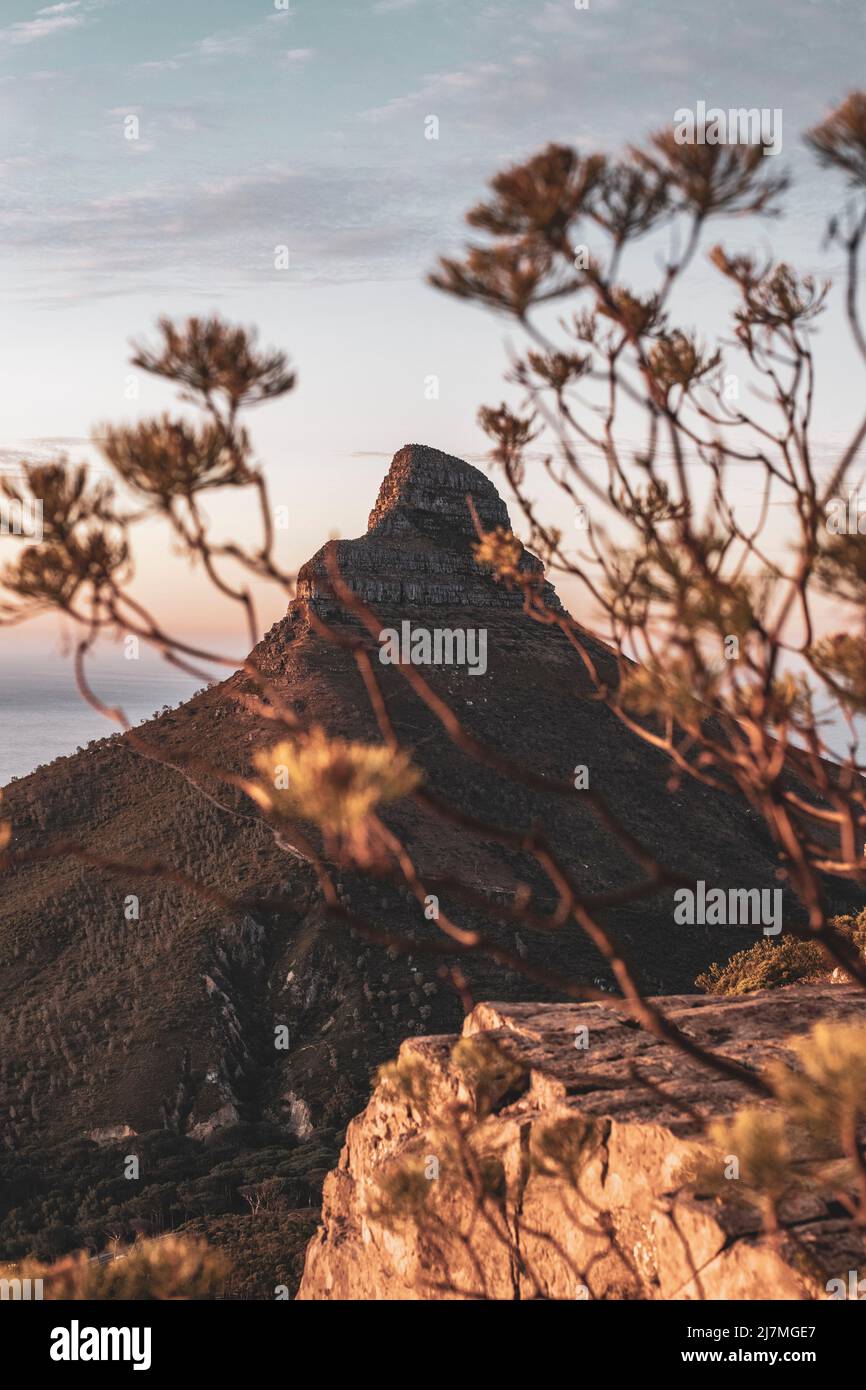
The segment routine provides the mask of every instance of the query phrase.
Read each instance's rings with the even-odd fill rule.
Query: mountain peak
[[[389,471],[383,481],[368,523],[367,534],[399,535],[411,530],[436,537],[445,532],[475,538],[475,529],[466,498],[471,495],[482,525],[487,529],[499,526],[510,529],[508,510],[491,481],[475,467],[456,457],[426,445],[407,444],[394,455]]]
[[[509,591],[476,563],[473,548],[477,533],[467,498],[471,498],[482,529],[510,528],[509,513],[494,484],[475,467],[456,457],[426,445],[407,444],[396,453],[382,484],[364,536],[336,542],[336,557],[345,582],[366,601],[378,607],[402,608],[448,607],[454,609],[521,607],[521,593]],[[323,616],[336,617],[340,608],[330,588],[324,546],[298,572],[297,593],[302,603],[314,603]],[[539,560],[524,549],[521,568],[540,575],[543,568]],[[542,590],[550,607],[561,609],[552,586],[545,583]]]

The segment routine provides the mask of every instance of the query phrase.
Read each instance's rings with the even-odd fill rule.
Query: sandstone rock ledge
[[[485,1147],[499,1156],[504,1174],[503,1226],[496,1232],[482,1219],[444,1159],[431,1192],[436,1226],[380,1220],[375,1208],[382,1173],[402,1158],[422,1167],[443,1150],[438,1124],[456,1102],[472,1107],[478,1099],[451,1057],[455,1036],[410,1039],[401,1046],[400,1065],[423,1068],[431,1086],[422,1106],[380,1080],[365,1111],[351,1123],[338,1168],[326,1178],[322,1224],[309,1246],[298,1298],[305,1300],[474,1298],[633,1299],[826,1299],[826,1279],[864,1268],[864,1244],[838,1206],[813,1193],[799,1194],[782,1214],[789,1228],[778,1238],[763,1234],[754,1208],[737,1199],[690,1195],[682,1177],[696,1157],[707,1152],[702,1123],[749,1100],[742,1088],[692,1063],[646,1034],[623,1015],[599,1005],[480,1004],[465,1021],[464,1036],[490,1039],[523,1069],[484,1121]],[[699,996],[665,997],[665,1011],[698,1040],[759,1071],[776,1058],[790,1058],[790,1044],[821,1018],[866,1022],[866,996],[855,988],[839,985],[791,988],[728,999]],[[584,1122],[600,1138],[582,1166],[577,1190],[528,1158],[547,1130],[564,1120]]]

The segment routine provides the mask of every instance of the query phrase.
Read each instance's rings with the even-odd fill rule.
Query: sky
[[[407,441],[424,442],[478,462],[487,448],[475,420],[479,404],[501,400],[507,329],[500,319],[441,295],[423,282],[438,254],[457,251],[463,239],[461,220],[494,172],[554,140],[613,153],[696,103],[781,108],[784,122],[780,164],[795,180],[783,220],[732,227],[730,242],[780,254],[821,276],[839,271],[838,254],[822,244],[826,216],[841,190],[802,147],[799,135],[862,81],[866,13],[861,0],[735,0],[717,7],[690,0],[555,0],[290,0],[69,0],[41,8],[31,0],[0,0],[0,432],[0,466],[65,447],[73,457],[96,457],[87,443],[96,424],[152,415],[171,404],[169,388],[128,368],[129,338],[146,337],[157,316],[211,312],[258,327],[263,341],[288,351],[300,375],[295,392],[249,417],[256,450],[291,524],[280,537],[281,559],[294,569],[330,535],[360,533],[391,455]],[[243,643],[236,619],[191,580],[158,531],[151,532],[139,565],[140,596],[179,615],[184,629]],[[830,457],[863,390],[838,321],[829,318],[821,347],[832,365],[818,407],[819,442]],[[727,293],[717,274],[700,262],[682,313],[722,319]],[[241,537],[252,535],[252,515],[233,501],[213,517]],[[31,636],[46,653],[58,647],[54,619]],[[262,602],[263,627],[280,615],[286,600],[275,593]],[[274,268],[278,246],[289,248],[288,269]],[[424,395],[428,376],[439,377],[438,400]],[[654,270],[651,245],[633,273]],[[438,120],[438,139],[426,139],[431,115]],[[27,641],[22,629],[0,643]]]

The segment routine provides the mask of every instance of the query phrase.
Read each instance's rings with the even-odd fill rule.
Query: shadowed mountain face
[[[310,865],[280,847],[252,804],[226,785],[179,770],[191,756],[247,773],[253,749],[274,740],[273,726],[247,713],[237,698],[253,686],[239,673],[141,728],[160,761],[146,760],[117,735],[11,785],[6,796],[19,850],[72,838],[122,867],[108,871],[62,855],[5,875],[0,909],[0,1139],[11,1150],[118,1126],[203,1137],[242,1121],[267,1122],[297,1139],[340,1125],[366,1101],[371,1071],[408,1036],[459,1030],[462,1008],[424,945],[440,935],[408,892],[347,872],[339,878],[350,908],[377,929],[413,937],[418,949],[397,956],[326,918]],[[486,633],[486,671],[455,664],[431,665],[422,672],[474,734],[539,774],[570,781],[578,764],[626,827],[669,866],[719,887],[773,888],[776,858],[761,824],[737,802],[692,783],[668,794],[666,760],[632,737],[592,694],[582,664],[561,633],[525,617],[519,602],[474,565],[468,494],[484,527],[509,526],[507,510],[490,481],[474,468],[437,450],[411,445],[397,453],[362,537],[336,546],[341,572],[390,628],[469,629]],[[467,814],[513,830],[541,823],[583,891],[594,894],[640,880],[641,872],[575,789],[573,801],[530,791],[466,760],[393,666],[376,663],[390,717],[434,791]],[[419,809],[409,800],[387,816],[426,879],[460,879],[490,900],[490,908],[468,910],[442,886],[442,907],[530,963],[585,981],[610,979],[600,959],[575,925],[545,934],[511,924],[495,912],[523,881],[535,888],[539,909],[553,906],[530,858]],[[321,551],[300,571],[297,601],[254,651],[253,658],[300,717],[344,737],[380,741],[353,657],[311,629],[309,606],[338,629],[358,631],[332,595]],[[689,990],[699,969],[754,940],[759,930],[674,925],[672,889],[608,913],[609,924],[645,986],[654,994]],[[485,958],[459,958],[475,1000],[544,998],[546,991]],[[282,900],[237,911],[203,899],[167,878],[158,865],[176,865],[228,898]],[[614,669],[606,647],[587,639],[603,673]],[[288,1027],[288,1048],[274,1047],[277,1026]]]
[[[479,523],[486,530],[511,527],[507,509],[490,480],[464,461],[425,446],[411,445],[398,451],[383,482],[364,537],[337,543],[340,570],[366,603],[399,607],[421,625],[423,608],[485,609],[521,606],[521,597],[492,582],[474,563],[471,546],[478,538],[467,498],[471,498]],[[299,598],[316,600],[319,612],[339,616],[339,606],[331,602],[322,549],[301,569],[298,578]],[[536,558],[524,551],[523,569],[540,573],[542,567]],[[555,609],[561,607],[548,584],[544,596]]]

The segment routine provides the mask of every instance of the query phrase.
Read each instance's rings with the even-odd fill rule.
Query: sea
[[[0,786],[117,731],[119,726],[86,704],[76,686],[71,658],[39,654],[4,643],[0,655]],[[124,660],[121,649],[111,650],[88,664],[88,679],[95,694],[105,703],[121,707],[132,724],[142,723],[164,708],[180,704],[205,685],[204,680],[186,675],[149,653],[136,662]],[[216,679],[224,679],[229,670],[223,666],[213,672]]]

